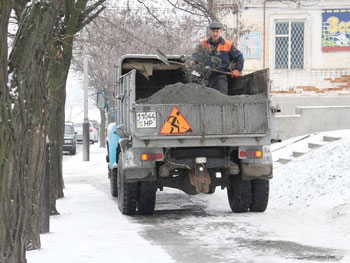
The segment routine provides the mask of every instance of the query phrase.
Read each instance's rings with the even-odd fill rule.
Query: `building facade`
[[[244,74],[264,68],[270,68],[272,83],[272,92],[283,93],[303,93],[307,92],[322,93],[350,94],[350,0],[331,1],[315,0],[302,1],[256,0],[245,0],[239,18],[241,28],[248,31],[239,38],[238,45],[245,58]],[[231,22],[224,19],[225,25]]]

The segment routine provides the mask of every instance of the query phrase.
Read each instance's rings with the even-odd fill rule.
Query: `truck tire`
[[[156,182],[154,181],[141,181],[143,182],[139,182],[138,189],[138,200],[137,205],[138,213],[141,215],[152,215],[154,211],[155,207],[156,199],[156,189],[157,191]]]
[[[137,197],[137,186],[138,186],[137,182],[127,182],[125,176],[125,171],[123,170],[121,158],[120,158],[118,162],[117,176],[118,188],[118,207],[122,214],[127,215],[133,215],[136,213]],[[120,152],[120,157],[121,157],[121,153]]]
[[[250,211],[253,212],[264,212],[266,209],[268,204],[269,194],[269,180],[257,179],[251,181],[252,195],[252,201],[250,207]]]
[[[243,180],[241,175],[239,174],[234,176],[233,177],[233,184],[232,186],[227,188],[227,192],[229,204],[231,208],[232,212],[237,213],[247,212],[250,207],[252,197],[251,190],[251,182],[247,180]]]
[[[117,169],[113,169],[111,170],[110,171],[110,183],[111,195],[114,197],[118,197],[118,191],[117,174]]]

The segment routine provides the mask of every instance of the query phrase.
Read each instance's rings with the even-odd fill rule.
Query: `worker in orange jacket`
[[[212,21],[209,26],[211,36],[201,41],[195,52],[192,57],[192,60],[190,61],[190,65],[203,64],[210,69],[210,73],[207,79],[207,85],[225,94],[229,93],[228,92],[228,83],[227,74],[223,74],[213,70],[216,70],[224,72],[230,72],[229,66],[231,61],[234,62],[235,66],[231,73],[231,77],[235,78],[239,77],[243,69],[244,63],[244,59],[242,53],[233,45],[231,41],[227,40],[222,37],[222,29],[223,27],[221,23],[217,21]]]

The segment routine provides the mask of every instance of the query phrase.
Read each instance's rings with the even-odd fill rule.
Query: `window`
[[[294,21],[293,22],[289,21],[290,22],[276,22],[275,25],[275,69],[304,69],[304,22],[300,22]]]
[[[65,129],[64,133],[66,134],[70,134],[74,133],[74,129],[73,126],[69,125],[65,125]]]

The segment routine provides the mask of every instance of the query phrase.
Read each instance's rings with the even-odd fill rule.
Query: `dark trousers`
[[[224,94],[228,95],[228,84],[227,75],[223,74],[213,73],[208,78],[208,86],[217,90]]]

